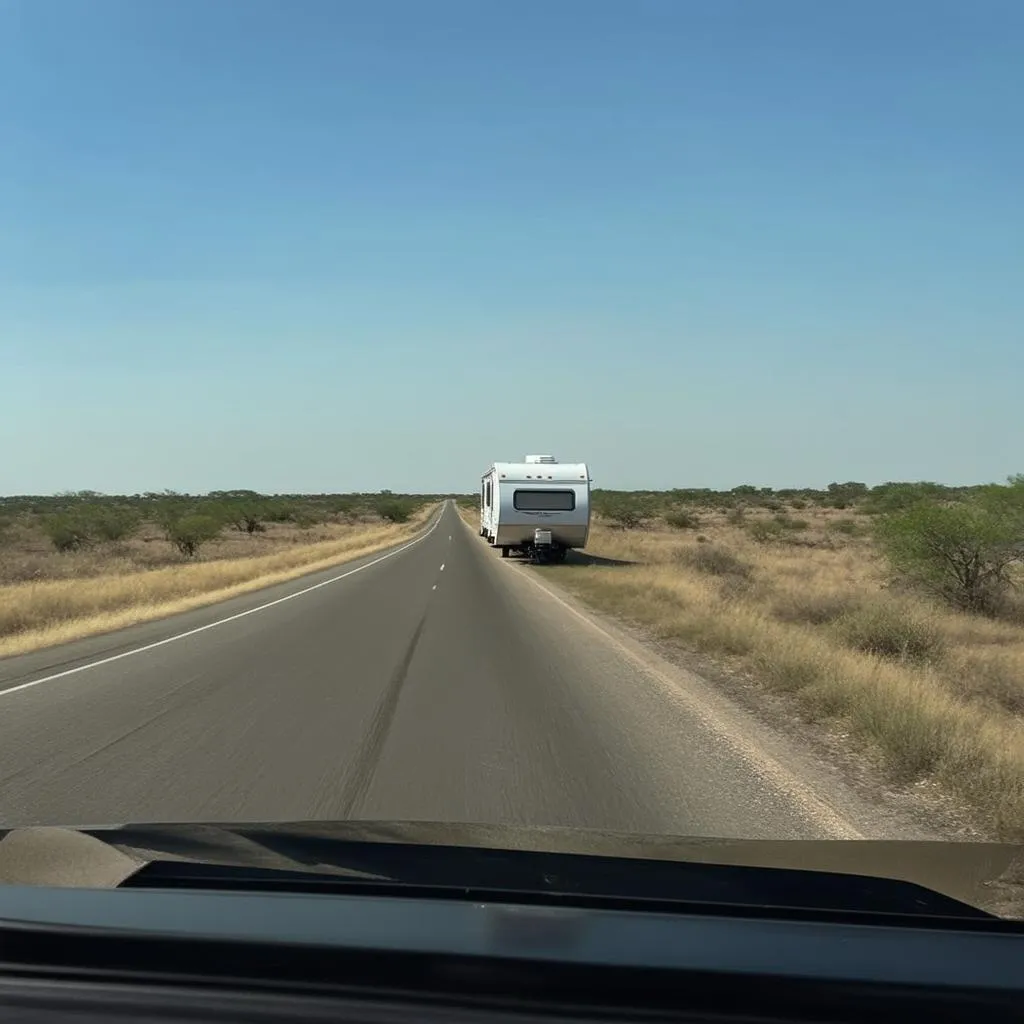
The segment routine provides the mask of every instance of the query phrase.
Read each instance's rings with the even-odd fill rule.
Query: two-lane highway
[[[692,703],[639,669],[636,660],[528,578],[530,568],[501,560],[446,505],[423,536],[400,549],[159,623],[0,662],[0,821],[3,825],[365,818],[573,825],[646,832],[714,836],[817,837],[859,834],[819,796],[794,782],[777,764],[732,741]]]

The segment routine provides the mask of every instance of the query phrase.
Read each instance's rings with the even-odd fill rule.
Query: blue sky
[[[952,483],[999,480],[1024,468],[1024,4],[999,3],[530,0],[504,5],[467,0],[300,0],[2,0],[0,21],[0,493],[253,487],[264,491],[473,490],[486,463],[538,450],[590,463],[596,484],[613,487],[823,485],[832,480],[934,479]]]

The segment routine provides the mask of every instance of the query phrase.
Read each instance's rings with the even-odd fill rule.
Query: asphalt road
[[[833,805],[788,773],[784,752],[762,757],[740,723],[722,725],[694,693],[674,693],[675,682],[647,674],[624,648],[537,586],[535,569],[499,558],[446,505],[424,536],[398,550],[156,623],[0,662],[0,821],[3,825],[368,818],[578,826],[676,835],[783,838],[852,835]]]

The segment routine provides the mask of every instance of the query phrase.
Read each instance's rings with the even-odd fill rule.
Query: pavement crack
[[[425,612],[413,634],[400,663],[393,674],[382,697],[375,709],[368,728],[353,759],[353,767],[342,790],[341,811],[343,817],[351,817],[356,807],[365,799],[398,707],[402,688],[426,623]]]

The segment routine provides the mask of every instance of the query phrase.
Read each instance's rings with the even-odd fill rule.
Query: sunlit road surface
[[[766,765],[723,735],[700,713],[643,672],[627,652],[537,585],[532,567],[501,559],[446,504],[423,537],[401,548],[185,615],[0,663],[0,824],[109,824],[143,821],[234,821],[363,818],[564,825],[666,834],[738,837],[857,837],[826,801],[788,783],[778,758]]]

